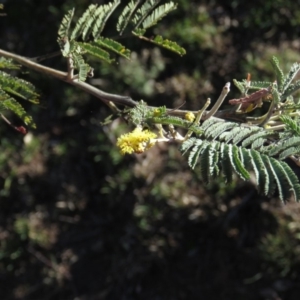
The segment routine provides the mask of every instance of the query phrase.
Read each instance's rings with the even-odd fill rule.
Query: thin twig
[[[55,57],[61,55],[61,51],[57,51],[43,55],[31,58],[29,59],[32,61],[36,62],[40,62],[47,59]]]
[[[203,108],[197,112],[195,121],[193,123],[196,125],[198,125],[202,117],[204,112],[205,112],[207,108],[210,104],[212,99],[208,98]],[[185,140],[186,140],[192,135],[193,131],[191,130],[189,130],[186,135],[184,139]]]
[[[230,82],[227,82],[223,88],[221,93],[217,101],[212,108],[203,118],[205,120],[209,118],[215,114],[218,110],[221,105],[225,99],[230,90]]]

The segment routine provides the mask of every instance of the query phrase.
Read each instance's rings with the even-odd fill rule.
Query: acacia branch
[[[77,87],[83,90],[101,100],[106,103],[110,101],[120,105],[132,107],[136,106],[136,101],[132,100],[131,97],[118,95],[116,94],[107,93],[87,83],[82,82],[77,79],[70,78],[67,72],[63,72],[40,64],[35,62],[28,58],[11,53],[4,50],[0,49],[0,56],[12,59],[20,64],[36,71],[43,74],[54,77],[60,80],[64,81]]]
[[[36,59],[32,59],[28,58],[0,49],[0,56],[10,59],[12,59],[17,62],[24,66],[34,70],[45,75],[54,77],[60,80],[68,83],[83,90],[99,99],[109,106],[111,102],[117,104],[124,106],[130,107],[134,107],[138,104],[130,97],[105,92],[85,82],[80,81],[75,77],[70,77],[68,72],[63,72],[43,65],[36,62]],[[228,83],[224,86],[228,88],[225,94],[225,88],[219,97],[223,99],[221,100],[219,98],[212,111],[203,111],[202,119],[205,119],[213,115],[222,102],[229,91]],[[184,117],[187,112],[192,112],[197,115],[198,111],[183,110],[175,109],[167,109],[168,114],[176,116]]]

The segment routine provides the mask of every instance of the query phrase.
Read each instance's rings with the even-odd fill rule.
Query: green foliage
[[[130,21],[134,24],[134,28],[136,31],[139,27],[145,30],[155,25],[164,17],[169,13],[177,8],[177,4],[171,2],[161,5],[156,8],[160,0],[150,0],[146,1],[138,8],[140,4],[140,1],[132,1],[125,7],[118,20],[117,29],[121,35],[124,30],[128,25]]]
[[[244,180],[249,180],[251,170],[255,175],[259,190],[264,194],[268,196],[272,196],[277,188],[279,192],[279,197],[283,202],[290,198],[292,193],[296,200],[300,200],[300,184],[298,179],[290,168],[286,163],[275,159],[252,149],[247,149],[243,147],[216,141],[209,142],[201,139],[191,138],[183,143],[181,150],[184,153],[190,150],[188,161],[191,168],[195,168],[199,163],[202,177],[207,183],[218,176],[219,172],[223,174],[228,182],[232,180],[234,174]]]
[[[296,120],[287,115],[282,115],[281,114],[280,119],[285,125],[285,130],[281,137],[286,136],[300,136],[300,127],[299,120]]]
[[[14,95],[14,96],[22,98],[22,99],[27,100],[33,103],[38,103],[38,96],[39,96],[36,92],[34,86],[30,83],[26,81],[10,75],[6,72],[0,71],[0,83],[2,90]]]
[[[4,57],[0,57],[0,69],[19,69],[20,67],[20,66],[15,64],[11,59],[5,59]]]
[[[288,116],[281,116],[280,112],[285,106],[284,92],[291,83],[291,78],[294,78],[298,65],[294,64],[286,76],[282,73],[277,59],[273,57],[273,65],[280,84],[265,82],[249,82],[245,80],[241,82],[234,80],[240,91],[246,93],[249,88],[257,90],[268,87],[272,96],[270,113],[262,117],[266,126],[262,127],[251,123],[243,124],[214,118],[210,118],[199,125],[187,121],[179,117],[168,115],[166,108],[155,109],[148,107],[145,102],[140,102],[130,113],[130,121],[136,125],[148,126],[152,124],[169,125],[184,128],[197,134],[197,138],[193,137],[183,142],[181,150],[185,155],[189,150],[188,163],[194,169],[198,163],[200,167],[200,172],[204,181],[208,182],[222,174],[223,174],[228,182],[234,178],[234,174],[243,180],[250,180],[250,172],[253,172],[259,192],[271,197],[277,191],[281,200],[285,201],[293,195],[296,200],[300,201],[300,184],[298,179],[290,168],[283,160],[289,157],[300,157],[300,141],[297,135],[300,131],[299,122]],[[291,105],[292,98],[288,102],[291,113],[297,111],[296,106]],[[279,121],[283,126],[283,130],[276,130]],[[276,126],[272,127],[274,120],[276,120]],[[274,106],[278,110],[273,110]]]
[[[283,93],[284,93],[290,85],[293,80],[297,74],[300,69],[300,64],[298,63],[294,63],[291,68],[287,75],[284,78],[284,79],[281,90],[280,88],[279,91]],[[288,96],[290,95],[286,95],[286,97]]]
[[[283,88],[284,79],[284,75],[282,70],[281,69],[279,65],[279,60],[275,57],[273,55],[271,62],[272,65],[275,72],[277,83],[280,90]]]
[[[149,118],[148,122],[152,122],[156,124],[169,125],[173,125],[177,127],[183,128],[187,130],[189,130],[195,133],[196,134],[201,134],[202,132],[201,127],[198,125],[194,124],[191,122],[183,119],[179,117],[173,116],[164,116],[162,117],[155,117]]]
[[[164,107],[157,109],[149,108],[145,102],[140,102],[130,113],[130,121],[136,125],[149,126],[152,124],[171,125],[191,130],[196,133],[199,137],[187,139],[182,145],[181,151],[186,154],[189,150],[188,163],[194,169],[199,162],[202,179],[208,182],[222,174],[224,175],[227,181],[231,181],[235,174],[240,178],[244,180],[250,180],[250,172],[254,173],[259,191],[268,196],[272,196],[277,191],[281,200],[285,201],[293,195],[296,200],[300,200],[300,184],[298,179],[288,165],[282,160],[293,155],[300,155],[300,142],[298,137],[293,136],[285,139],[281,139],[282,133],[270,129],[248,124],[242,124],[211,118],[204,122],[201,126],[187,121],[175,116],[169,116]],[[299,132],[298,125],[286,118],[294,131]],[[277,91],[276,86],[273,87]]]
[[[272,82],[260,81],[251,81],[251,83],[249,87],[249,89],[256,90],[258,90],[264,88],[270,88],[268,87],[272,86]],[[245,84],[247,84],[245,80],[242,82]]]
[[[69,28],[73,17],[73,13],[74,9],[67,14],[64,18],[61,24],[58,34],[60,38],[68,37],[70,41],[77,40],[80,36],[85,42],[90,38],[96,39],[99,38],[102,32],[107,21],[110,16],[121,2],[120,0],[116,0],[105,5],[98,6],[94,4],[91,4],[79,19],[76,23],[76,25],[72,31],[72,32],[69,36],[69,32],[61,29],[65,27]]]
[[[298,106],[287,90],[295,92],[297,83],[289,90],[293,80],[300,69],[299,64],[294,63],[286,76],[281,69],[277,58],[273,57],[272,64],[277,79],[275,83],[265,82],[252,82],[248,80],[240,81],[234,80],[235,84],[244,96],[251,89],[257,90],[270,87],[271,102],[268,114],[256,118],[248,117],[249,123],[244,124],[211,118],[203,122],[199,129],[203,131],[198,138],[192,138],[185,141],[180,149],[184,154],[189,151],[188,162],[193,169],[199,164],[203,180],[208,182],[222,173],[228,182],[232,180],[234,174],[244,180],[250,180],[250,172],[254,173],[259,191],[268,196],[272,195],[277,191],[281,200],[285,201],[293,195],[296,200],[300,202],[300,185],[299,180],[292,170],[283,160],[289,158],[299,162],[300,154],[300,140],[299,135],[300,131]],[[261,122],[265,127],[250,124],[253,120]],[[247,97],[241,98],[241,102],[251,100],[251,94]],[[283,109],[287,115],[280,115]],[[289,110],[285,110],[285,105],[289,106]],[[285,101],[288,94],[288,101]]]
[[[282,152],[289,150],[290,154],[290,156],[293,155],[299,155],[300,153],[298,149],[298,146],[300,146],[300,137],[289,137],[291,138],[287,138],[278,140],[276,144],[272,145],[271,149],[269,152],[270,155],[278,155],[280,154],[281,159],[283,159],[287,156],[282,157]],[[293,152],[292,150],[293,148]]]
[[[202,132],[199,125],[193,123],[176,116],[168,115],[167,111],[165,107],[151,108],[144,101],[140,101],[136,106],[136,107],[130,110],[129,117],[130,121],[136,126],[147,126],[151,127],[154,124],[171,125],[189,130],[197,134],[201,134]]]
[[[177,5],[172,2],[162,5],[155,9],[150,15],[146,17],[144,21],[142,22],[139,20],[143,20],[143,15],[145,15],[154,5],[151,7],[148,6],[150,5],[146,2],[144,6],[142,6],[138,13],[140,13],[141,17],[139,19],[138,17],[133,20],[133,22],[137,24],[142,23],[142,27],[143,29],[147,29],[157,24],[157,22],[167,15],[170,12],[176,9]]]
[[[90,66],[86,63],[85,62],[81,54],[74,52],[72,56],[72,57],[74,64],[79,71],[78,73],[78,77],[80,81],[85,81],[88,75],[88,74],[91,70]]]
[[[292,82],[300,69],[300,64],[294,63],[291,67],[288,73],[285,76],[279,65],[279,62],[277,58],[273,56],[271,62],[275,75],[276,80],[274,83],[263,81],[253,81],[255,82],[245,80],[241,81],[233,80],[234,84],[240,91],[244,95],[249,90],[255,90],[272,87],[271,93],[274,98],[276,103],[283,102],[300,88],[300,83],[298,80],[293,84]],[[293,104],[297,104],[296,102]]]
[[[118,21],[116,27],[117,31],[121,32],[120,33],[120,35],[122,34],[124,30],[127,26],[133,14],[137,8],[139,4],[139,1],[137,1],[131,0],[123,10],[118,19]]]
[[[162,36],[155,36],[155,38],[154,39],[150,39],[143,36],[144,32],[145,31],[135,31],[132,33],[136,35],[140,38],[147,41],[162,47],[174,52],[182,56],[182,55],[186,54],[186,51],[175,42],[165,39],[164,40]]]
[[[126,49],[123,45],[111,39],[105,38],[100,38],[96,40],[95,39],[95,43],[102,47],[103,47],[120,55],[128,59],[130,59],[130,50]]]
[[[24,80],[11,75],[3,71],[0,71],[0,114],[6,110],[10,110],[21,118],[25,124],[33,127],[37,127],[36,126],[31,116],[27,114],[27,113],[23,107],[17,99],[20,98],[31,102],[37,105],[39,96],[36,91],[34,86],[30,83]],[[4,58],[0,58],[0,68],[6,69],[10,69],[14,70],[19,68],[19,66],[15,64],[10,60]]]
[[[114,60],[110,58],[110,56],[108,52],[102,49],[95,44],[87,43],[79,43],[81,42],[77,43],[88,53],[97,58],[101,60],[105,61],[109,63],[113,62]]]
[[[103,30],[109,18],[115,10],[121,4],[120,0],[115,1],[102,5],[91,4],[78,20],[74,28],[71,30],[72,21],[74,14],[74,9],[70,10],[64,17],[60,25],[58,32],[58,40],[63,56],[71,59],[73,68],[79,71],[79,81],[85,81],[88,73],[92,68],[84,61],[84,54],[88,53],[93,56],[106,62],[111,63],[115,59],[111,59],[109,53],[101,48],[104,48],[130,60],[131,51],[121,44],[113,39],[102,36]],[[161,5],[156,8],[158,1],[147,1],[138,9],[140,1],[136,2],[132,1],[124,8],[119,17],[116,28],[121,35],[131,21],[134,26],[132,34],[139,37],[143,36],[149,27],[153,26],[165,16],[176,8],[176,4],[171,2]],[[185,54],[185,50],[174,42],[163,39],[160,35],[155,38],[151,39],[143,37],[143,39],[177,53],[181,55]],[[80,39],[85,43],[80,43]]]
[[[69,32],[71,24],[72,19],[74,15],[74,9],[72,9],[65,15],[60,25],[58,32],[58,34],[61,39],[65,39],[69,36]]]
[[[31,116],[27,114],[23,107],[21,105],[17,100],[13,98],[8,94],[2,90],[0,90],[0,112],[4,111],[5,110],[10,110],[20,117],[24,122],[27,125],[31,125],[32,127],[36,127]]]
[[[135,126],[144,125],[146,121],[151,114],[151,110],[148,106],[144,101],[140,101],[134,108],[130,110],[129,117],[130,120]]]

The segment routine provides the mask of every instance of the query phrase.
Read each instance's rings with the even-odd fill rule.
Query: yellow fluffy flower
[[[156,140],[153,140],[158,136],[154,133],[147,130],[142,130],[142,128],[138,127],[131,132],[126,134],[121,135],[118,139],[116,144],[120,149],[121,153],[124,154],[129,153],[127,154],[136,153],[142,153],[147,150],[149,149],[155,144]]]
[[[191,122],[193,122],[195,118],[195,117],[194,113],[190,112],[187,112],[185,115],[185,119]]]

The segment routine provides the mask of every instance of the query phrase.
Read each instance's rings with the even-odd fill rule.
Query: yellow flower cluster
[[[191,122],[193,122],[195,118],[195,117],[194,113],[190,112],[187,112],[185,115],[185,119]]]
[[[153,140],[158,136],[154,133],[147,130],[142,130],[142,128],[138,127],[131,132],[120,136],[117,141],[117,145],[120,149],[121,153],[124,154],[129,153],[127,154],[136,153],[142,153],[147,150],[149,149],[155,144],[156,140]]]

